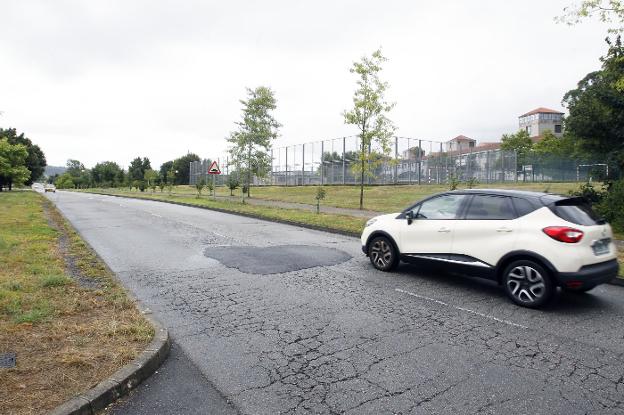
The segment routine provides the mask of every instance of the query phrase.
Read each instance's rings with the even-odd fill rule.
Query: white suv
[[[566,290],[584,292],[617,276],[618,272],[617,256],[610,226],[595,215],[583,199],[536,192],[474,189],[438,194],[421,201],[399,213],[378,216],[368,221],[361,237],[363,251],[369,257],[374,267],[383,271],[390,271],[401,261],[429,265],[443,265],[444,269],[469,275],[493,279],[503,286],[508,296],[517,304],[529,307],[538,307],[549,301],[558,286]]]

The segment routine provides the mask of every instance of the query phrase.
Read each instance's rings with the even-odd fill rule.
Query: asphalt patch
[[[320,266],[333,266],[347,261],[353,257],[344,252],[336,249],[317,246],[295,245],[284,245],[280,246],[259,247],[251,246],[226,246],[210,247],[204,250],[204,256],[217,260],[224,265],[231,268],[235,268],[244,273],[265,275],[289,272]]]

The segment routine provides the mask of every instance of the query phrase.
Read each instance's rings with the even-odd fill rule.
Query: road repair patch
[[[231,268],[235,268],[244,273],[265,275],[289,272],[320,266],[333,266],[347,261],[353,257],[344,252],[336,249],[317,246],[295,245],[284,245],[280,246],[259,247],[251,246],[222,246],[205,248],[204,256],[217,260],[224,265]]]

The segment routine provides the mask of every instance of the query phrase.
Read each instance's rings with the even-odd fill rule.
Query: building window
[[[557,123],[554,127],[554,132],[557,133],[561,133],[562,131],[562,125],[558,124]]]

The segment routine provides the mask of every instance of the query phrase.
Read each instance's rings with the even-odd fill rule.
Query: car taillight
[[[580,230],[568,227],[560,226],[554,226],[550,227],[543,228],[543,232],[552,238],[558,241],[568,243],[576,243],[580,241],[583,237],[584,233]]]

